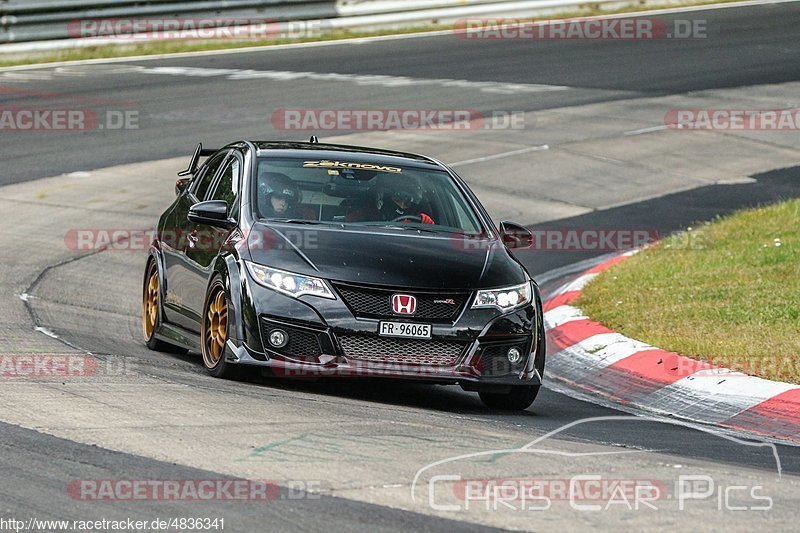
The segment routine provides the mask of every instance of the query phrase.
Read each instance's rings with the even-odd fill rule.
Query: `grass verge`
[[[657,245],[641,252],[599,275],[582,292],[578,304],[588,316],[627,336],[670,351],[768,379],[800,383],[800,200],[794,199],[777,204],[740,212],[666,239]]]
[[[112,44],[41,52],[0,54],[0,67],[5,67],[44,63],[119,57],[127,57],[216,50],[222,50],[310,42],[332,41],[346,39],[408,34],[413,33],[439,31],[452,29],[452,25],[412,25],[404,28],[368,30],[338,30],[307,38],[222,41],[218,40],[210,41],[182,40],[174,41],[158,41],[140,44]],[[623,13],[632,13],[657,9],[741,2],[743,0],[704,0],[696,1],[688,0],[677,4],[673,2],[663,4],[637,5],[615,9],[605,9],[600,5],[588,4],[578,10],[544,16],[539,20],[552,20],[579,17],[607,15]]]

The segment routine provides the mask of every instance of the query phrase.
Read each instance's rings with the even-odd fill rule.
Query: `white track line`
[[[468,165],[482,162],[504,158],[531,152],[549,150],[549,146],[545,144],[546,145],[539,145],[491,155],[456,162],[449,165],[451,167],[455,167]]]

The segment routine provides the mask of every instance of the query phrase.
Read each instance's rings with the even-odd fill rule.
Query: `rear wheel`
[[[532,405],[538,394],[540,388],[539,384],[534,386],[519,386],[511,387],[510,391],[505,393],[500,393],[484,391],[479,392],[480,399],[489,408],[505,410],[525,410]]]
[[[185,349],[160,340],[156,338],[155,334],[161,322],[161,313],[160,290],[161,284],[157,267],[155,261],[151,259],[148,263],[143,289],[142,317],[143,333],[144,340],[147,347],[152,350],[176,353],[186,353]]]
[[[229,334],[229,307],[224,285],[220,279],[216,279],[212,283],[207,295],[204,309],[203,324],[201,336],[201,348],[204,365],[211,376],[229,379],[233,379],[239,377],[241,369],[225,360],[225,349]]]

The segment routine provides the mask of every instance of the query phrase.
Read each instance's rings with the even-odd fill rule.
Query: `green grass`
[[[765,378],[800,383],[800,200],[789,200],[782,203],[737,213],[669,238],[607,270],[587,285],[577,303],[588,316],[625,335],[664,349]]]
[[[452,25],[421,25],[395,29],[365,30],[336,30],[312,37],[293,39],[237,40],[233,41],[216,40],[210,41],[185,40],[160,41],[142,44],[113,44],[81,48],[66,49],[57,51],[0,55],[0,67],[4,67],[54,62],[104,58],[152,55],[211,50],[223,50],[259,46],[271,46],[284,44],[335,40],[447,30],[452,29]],[[600,6],[589,4],[577,10],[534,18],[540,20],[548,20],[644,11],[661,8],[704,5],[722,3],[735,3],[743,0],[687,0],[681,4],[647,5],[624,7],[616,9],[604,9]]]

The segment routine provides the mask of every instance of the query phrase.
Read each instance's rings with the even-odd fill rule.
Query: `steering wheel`
[[[422,217],[417,215],[402,215],[391,220],[391,222],[413,222],[422,223]]]

